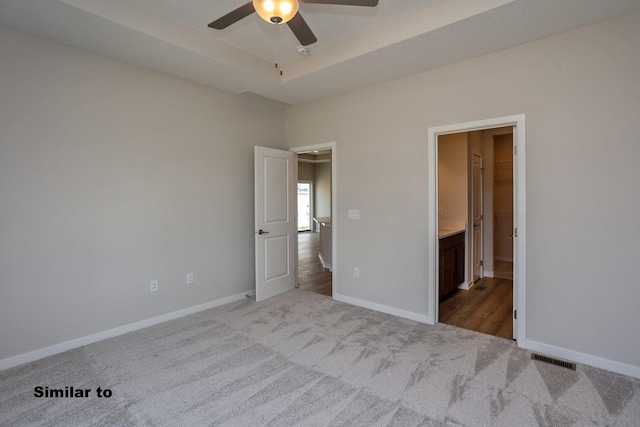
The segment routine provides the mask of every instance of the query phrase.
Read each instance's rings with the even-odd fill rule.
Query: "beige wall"
[[[456,133],[458,134],[444,135],[438,138],[438,204],[440,209],[442,209],[442,215],[438,216],[440,221],[458,221],[466,223],[468,214],[468,133]]]
[[[201,86],[0,28],[0,275],[0,360],[152,317],[249,291],[254,288],[253,145],[278,146],[283,130],[281,110]],[[150,294],[149,281],[158,278],[160,291]],[[195,285],[185,286],[185,273],[194,272]]]
[[[331,217],[331,163],[315,163],[314,178],[314,209],[316,217]]]
[[[640,294],[635,266],[640,248],[640,195],[635,188],[640,180],[640,146],[637,142],[637,120],[640,102],[640,14],[635,14],[426,72],[285,110],[285,141],[292,147],[301,139],[312,145],[335,141],[338,155],[337,186],[339,252],[334,277],[339,293],[353,299],[396,309],[405,313],[427,314],[427,188],[427,130],[432,127],[524,113],[526,117],[527,159],[527,340],[640,368],[640,342],[628,339],[637,335],[640,313],[636,307]],[[360,221],[347,220],[347,209],[360,209]],[[360,267],[360,279],[353,278],[352,267]]]
[[[409,313],[427,314],[427,164],[427,129],[431,127],[522,113],[526,114],[527,160],[527,338],[533,342],[640,368],[640,343],[634,341],[640,316],[636,306],[640,296],[634,268],[640,248],[640,197],[635,188],[640,179],[637,121],[640,100],[640,14],[632,15],[423,73],[289,109],[284,112],[200,86],[0,28],[0,268],[0,359],[249,290],[253,287],[253,234],[237,232],[253,228],[253,145],[296,147],[303,139],[308,145],[337,142],[339,261],[334,279],[342,295]],[[181,284],[186,271],[194,271],[197,284],[188,289]],[[347,220],[347,209],[361,209],[361,220]],[[160,279],[160,293],[149,294],[150,279]],[[360,279],[352,278],[352,267],[360,267]]]
[[[312,163],[302,162],[298,162],[298,181],[307,181],[314,182],[315,165]]]

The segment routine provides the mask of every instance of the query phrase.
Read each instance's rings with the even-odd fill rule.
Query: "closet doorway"
[[[513,280],[513,159],[513,133],[493,135],[493,168],[492,172],[493,186],[493,278]]]

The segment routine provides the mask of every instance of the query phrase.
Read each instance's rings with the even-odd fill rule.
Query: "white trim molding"
[[[255,295],[255,290],[250,290],[238,294],[161,315],[93,334],[57,344],[19,355],[0,360],[0,371],[37,360],[100,341],[118,336],[154,325],[227,304],[238,301]]]
[[[319,253],[318,256],[324,269],[331,271],[332,271],[332,265],[327,263],[326,262],[323,257],[321,253]]]
[[[427,316],[422,314],[400,309],[393,307],[368,301],[355,298],[333,292],[333,298],[336,300],[347,304],[364,308],[384,313],[411,320],[422,323],[429,323]]]

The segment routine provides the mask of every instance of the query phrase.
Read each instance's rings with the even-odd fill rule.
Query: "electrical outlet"
[[[159,284],[158,280],[152,280],[150,283],[150,292],[157,292],[159,289]]]
[[[192,272],[191,273],[187,273],[186,278],[186,284],[189,285],[193,284],[194,282],[194,276]]]
[[[359,268],[355,267],[354,267],[353,271],[353,275],[355,278],[359,278],[360,276],[360,272]]]

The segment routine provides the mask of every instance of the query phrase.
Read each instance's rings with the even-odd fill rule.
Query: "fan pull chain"
[[[281,64],[279,64],[279,52],[280,32],[280,25],[277,23],[275,24],[276,28],[276,57],[275,68],[280,70],[279,72],[280,76],[283,76],[283,70]]]

